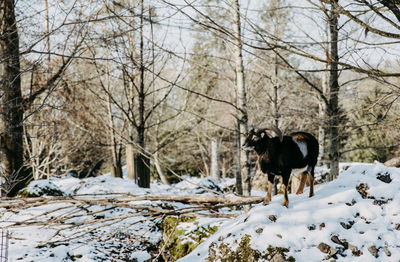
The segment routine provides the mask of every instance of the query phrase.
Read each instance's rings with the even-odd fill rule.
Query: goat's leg
[[[275,176],[273,175],[268,174],[268,189],[267,194],[264,201],[264,205],[267,205],[271,200],[271,198],[272,188],[274,184],[274,180]]]
[[[299,187],[296,193],[297,194],[302,194],[304,189],[307,177],[307,173],[305,172],[304,171],[301,175],[301,179]]]
[[[288,190],[288,184],[290,175],[290,171],[286,173],[285,173],[282,175],[283,185],[282,185],[284,193],[284,199],[283,206],[287,207],[287,208],[289,207]]]
[[[315,196],[314,195],[314,166],[309,173],[308,171],[308,180],[310,187],[309,197]]]
[[[267,205],[271,200],[271,193],[273,185],[273,184],[269,179],[268,182],[268,189],[267,194],[263,203],[265,205]]]

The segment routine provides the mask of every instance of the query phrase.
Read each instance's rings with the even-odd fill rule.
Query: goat
[[[271,192],[274,179],[274,176],[278,175],[282,176],[283,183],[284,197],[283,206],[289,207],[288,193],[287,190],[290,176],[292,171],[303,172],[301,178],[300,184],[296,194],[302,194],[307,177],[310,185],[309,197],[314,196],[314,171],[317,161],[319,150],[318,142],[314,136],[305,132],[297,132],[293,133],[288,136],[283,136],[281,131],[275,126],[272,125],[258,130],[251,129],[243,145],[244,149],[249,150],[255,150],[258,160],[258,165],[261,171],[268,175],[268,190],[267,195],[264,201],[264,205],[268,204],[271,199]],[[278,136],[272,138],[267,135],[266,130],[273,130]]]

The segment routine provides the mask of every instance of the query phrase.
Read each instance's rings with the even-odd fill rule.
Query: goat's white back
[[[303,156],[304,159],[307,156],[308,152],[307,148],[307,144],[301,141],[299,141],[292,137],[293,141],[297,144]]]

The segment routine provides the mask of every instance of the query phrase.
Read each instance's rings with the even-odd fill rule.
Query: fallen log
[[[395,157],[385,162],[384,165],[390,167],[400,167],[400,157]]]
[[[8,208],[20,206],[29,207],[47,204],[59,203],[61,202],[66,203],[70,202],[75,203],[79,202],[92,205],[95,204],[100,205],[104,205],[122,203],[128,203],[138,201],[155,201],[178,202],[189,204],[207,204],[211,205],[222,204],[234,206],[259,203],[263,201],[263,197],[252,196],[248,197],[244,197],[233,195],[166,195],[166,194],[150,195],[113,194],[108,195],[104,194],[100,196],[96,195],[81,195],[67,196],[45,197],[19,198],[2,198],[0,208]]]

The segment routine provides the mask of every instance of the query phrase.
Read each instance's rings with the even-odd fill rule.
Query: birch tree
[[[329,24],[330,42],[330,60],[328,60],[329,68],[329,79],[328,102],[328,107],[327,112],[329,124],[328,123],[329,141],[330,176],[327,180],[332,180],[339,175],[339,163],[340,151],[339,147],[340,143],[339,136],[339,98],[338,66],[339,59],[338,50],[338,12],[334,4],[331,4],[331,8],[329,12],[328,22]]]
[[[232,0],[232,6],[233,30],[234,56],[236,76],[236,90],[237,94],[238,116],[238,127],[239,145],[241,145],[245,140],[248,133],[248,125],[247,104],[244,71],[242,49],[241,31],[240,12],[239,0]],[[245,150],[240,146],[240,174],[242,182],[242,192],[244,196],[249,196],[251,191],[250,166],[249,155],[249,151]]]

